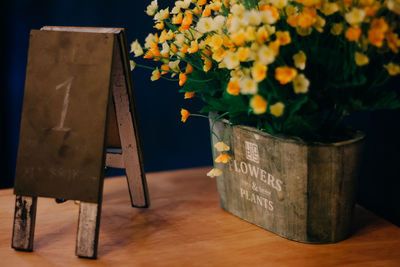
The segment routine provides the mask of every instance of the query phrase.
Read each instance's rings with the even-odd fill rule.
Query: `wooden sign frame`
[[[119,153],[104,151],[103,156],[104,167],[125,168],[132,207],[147,208],[150,204],[146,178],[145,176],[142,144],[139,131],[136,107],[134,98],[132,77],[130,73],[129,55],[125,32],[124,28],[93,28],[71,27],[55,27],[47,26],[40,29],[44,31],[54,31],[88,33],[102,33],[106,35],[111,35],[114,40],[112,63],[110,93],[110,101],[107,113],[107,126],[104,143],[106,147],[119,148]],[[102,198],[103,173],[100,178],[101,182],[99,190],[100,194],[97,203],[92,202],[80,201],[77,237],[76,242],[76,256],[90,258],[97,258],[97,251],[99,230]],[[12,241],[12,247],[17,250],[33,251],[33,244],[38,195],[23,195],[15,188],[16,197]]]

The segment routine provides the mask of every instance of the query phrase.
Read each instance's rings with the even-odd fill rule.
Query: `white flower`
[[[135,57],[137,57],[143,54],[143,50],[141,46],[137,40],[135,40],[135,41],[131,43],[131,48],[130,52],[132,53],[133,52]]]
[[[258,91],[258,83],[248,76],[243,78],[239,81],[240,87],[240,92],[243,94],[251,94],[253,95],[257,93]]]
[[[273,62],[274,62],[275,58],[275,54],[274,50],[265,45],[263,45],[259,48],[258,53],[258,59],[262,64],[266,64],[267,65]]]
[[[244,12],[243,17],[243,19],[249,23],[250,25],[257,26],[261,23],[261,19],[260,12],[256,10],[252,10]]]
[[[179,66],[180,60],[175,60],[177,61],[170,61],[168,64],[168,65],[172,71],[176,72],[174,73],[173,74],[172,72],[171,77],[174,77],[178,72],[179,74],[180,70]]]
[[[241,4],[236,4],[232,6],[231,10],[232,14],[236,17],[242,18],[245,11],[246,11],[245,7]]]
[[[196,28],[199,32],[204,33],[213,31],[215,29],[213,19],[210,17],[202,17],[198,22]]]
[[[160,52],[161,54],[165,54],[169,53],[170,49],[168,43],[166,42],[165,41],[162,45],[162,50]]]
[[[217,151],[221,152],[225,151],[229,151],[230,149],[230,147],[223,142],[219,142],[214,145],[214,146],[217,150]]]
[[[181,1],[176,1],[175,6],[179,8],[185,9],[189,8],[191,1],[192,0],[185,0]]]
[[[387,5],[388,9],[399,15],[400,15],[400,0],[388,0],[387,3]]]
[[[239,66],[240,62],[238,54],[233,52],[229,52],[226,57],[225,57],[223,61],[227,68],[230,69],[234,69]]]
[[[264,23],[268,24],[272,24],[276,23],[277,19],[278,18],[275,18],[271,12],[272,11],[266,10],[260,12],[261,17],[261,21]]]
[[[161,22],[169,16],[169,8],[168,8],[161,10],[157,13],[155,14],[154,19],[155,21],[160,22]]]
[[[217,168],[214,168],[208,172],[207,175],[208,176],[212,178],[215,177],[222,175],[222,171],[221,170]]]
[[[150,44],[153,43],[157,42],[156,41],[155,37],[151,32],[145,39],[145,43],[144,47],[147,48],[151,48]]]
[[[310,83],[308,79],[306,78],[304,74],[298,74],[295,79],[294,77],[293,83],[294,91],[296,94],[301,93],[307,93]]]
[[[150,5],[147,6],[146,14],[150,16],[153,16],[157,10],[158,8],[157,0],[153,0]]]
[[[356,26],[363,21],[366,15],[366,14],[365,10],[356,8],[351,8],[353,9],[349,12],[345,14],[345,18],[348,23],[353,26]]]
[[[221,15],[216,16],[213,20],[214,26],[214,27],[216,31],[222,31],[223,26],[224,26],[226,21],[226,17]]]
[[[136,65],[136,63],[132,60],[130,60],[130,67],[131,71],[134,70],[134,69]]]
[[[177,46],[182,47],[184,45],[185,39],[185,35],[180,33],[181,34],[177,34],[175,37],[175,41],[174,42]]]

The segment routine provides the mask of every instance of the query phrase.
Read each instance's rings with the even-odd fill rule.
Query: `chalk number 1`
[[[70,91],[72,85],[73,77],[71,77],[62,83],[58,85],[57,85],[55,89],[58,90],[62,88],[65,88],[65,93],[62,110],[61,112],[59,124],[55,127],[53,127],[53,130],[60,131],[68,131],[71,129],[69,128],[64,127],[64,124],[68,110],[69,105]]]

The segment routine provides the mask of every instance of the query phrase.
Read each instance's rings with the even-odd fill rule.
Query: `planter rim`
[[[346,131],[353,137],[349,139],[341,141],[335,142],[309,142],[305,141],[299,137],[280,134],[270,134],[262,131],[254,127],[247,126],[243,125],[233,125],[226,119],[221,119],[220,121],[233,127],[239,127],[247,130],[259,135],[270,138],[276,139],[282,142],[293,143],[304,146],[317,146],[336,147],[348,145],[356,143],[364,140],[366,135],[364,132],[350,128],[346,128]]]

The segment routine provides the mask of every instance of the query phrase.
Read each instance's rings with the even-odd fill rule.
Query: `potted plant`
[[[396,0],[379,1],[365,0],[354,1],[350,0],[331,1],[325,0],[220,0],[176,1],[174,7],[159,8],[156,0],[147,7],[147,14],[154,17],[157,33],[149,34],[142,47],[137,40],[131,44],[134,55],[159,62],[160,66],[154,68],[132,62],[132,66],[136,65],[153,69],[151,80],[162,78],[176,79],[185,98],[199,97],[205,102],[200,114],[193,114],[185,109],[180,110],[183,123],[190,116],[202,116],[210,119],[214,161],[214,167],[207,175],[217,178],[221,206],[237,216],[287,238],[303,242],[318,243],[336,242],[346,238],[350,231],[356,184],[364,137],[363,133],[343,127],[343,118],[355,111],[400,108],[400,102],[396,91],[382,87],[391,77],[400,74],[399,56],[400,2]]]

